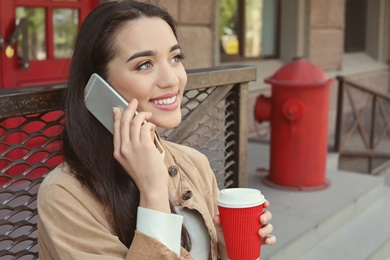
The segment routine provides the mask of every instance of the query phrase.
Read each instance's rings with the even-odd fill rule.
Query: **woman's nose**
[[[162,88],[175,86],[176,85],[179,83],[179,77],[177,73],[177,69],[173,67],[169,64],[165,64],[159,68],[158,86]]]

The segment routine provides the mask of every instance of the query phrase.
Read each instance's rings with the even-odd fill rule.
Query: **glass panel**
[[[229,55],[235,55],[239,54],[239,42],[237,34],[238,26],[238,5],[237,0],[220,0],[219,7],[220,8],[219,12],[220,16],[219,23],[219,30],[221,49],[222,54]]]
[[[277,49],[278,15],[278,9],[277,11],[278,4],[278,0],[263,0],[263,25],[261,39],[262,45],[261,56],[277,56]]]
[[[244,53],[245,57],[256,57],[260,56],[261,50],[261,34],[263,23],[262,25],[263,2],[262,0],[246,0],[245,7],[245,34],[244,32],[245,38],[245,51]]]
[[[276,54],[277,16],[277,0],[246,0],[245,9],[246,7],[245,14],[245,52],[244,50],[245,57],[257,57],[272,56]]]
[[[45,35],[46,30],[45,25],[45,12],[44,8],[38,8],[16,7],[16,24],[18,24],[21,18],[28,18],[28,32],[29,60],[45,60],[47,57]],[[17,49],[19,57],[22,57],[23,53],[22,48],[22,36],[20,35],[18,39]]]
[[[79,21],[78,20],[78,9],[73,9],[59,8],[54,10],[53,14],[54,52],[54,58],[69,58],[72,52],[74,39],[77,31]]]

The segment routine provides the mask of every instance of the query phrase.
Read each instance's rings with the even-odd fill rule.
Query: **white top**
[[[194,260],[200,260],[209,259],[210,249],[210,245],[211,243],[209,234],[205,225],[202,217],[197,211],[190,209],[186,208],[182,209],[178,206],[174,209],[180,214],[184,216],[184,223],[189,233],[191,238],[192,246],[190,253]]]

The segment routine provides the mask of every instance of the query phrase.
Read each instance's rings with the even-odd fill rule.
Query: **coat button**
[[[178,174],[178,170],[176,166],[173,165],[169,167],[168,170],[169,175],[173,177],[177,175]]]
[[[185,200],[190,200],[188,199],[192,198],[193,194],[192,191],[189,190],[187,191],[186,192],[182,194],[182,199]]]

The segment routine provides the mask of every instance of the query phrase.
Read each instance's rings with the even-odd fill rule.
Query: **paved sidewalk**
[[[390,221],[387,220],[390,215],[390,206],[383,210],[383,205],[390,205],[389,187],[385,186],[383,178],[337,170],[337,154],[328,154],[326,176],[332,184],[324,190],[308,191],[291,191],[272,188],[262,183],[262,178],[268,174],[269,162],[269,147],[267,143],[249,142],[248,147],[248,187],[260,189],[271,203],[270,211],[273,215],[274,232],[278,241],[276,245],[262,248],[262,259],[301,260],[339,260],[363,260],[368,259],[372,260],[387,259],[386,245],[390,238]]]

